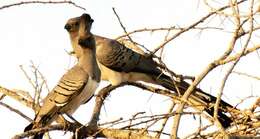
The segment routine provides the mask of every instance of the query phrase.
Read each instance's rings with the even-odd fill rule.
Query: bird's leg
[[[67,118],[68,117],[70,120],[70,121],[66,120],[63,116],[63,118],[67,123],[67,125],[71,123],[76,123],[74,124],[78,125],[79,128],[76,129],[72,137],[70,138],[73,139],[81,139],[82,138],[81,135],[82,134],[81,131],[82,133],[81,128],[85,126],[83,125],[79,122],[73,117],[69,114],[65,113],[64,116],[65,114]],[[73,122],[70,122],[71,120]]]
[[[68,128],[71,123],[70,121],[69,123],[69,121],[65,119],[63,115],[59,115],[56,121],[58,123],[62,124],[63,126],[63,130],[66,131],[67,131]],[[65,131],[64,135],[66,133]]]
[[[80,125],[80,127],[76,129],[75,133],[73,135],[73,139],[83,139],[82,135],[84,132],[82,130],[84,126],[83,124],[81,127]]]

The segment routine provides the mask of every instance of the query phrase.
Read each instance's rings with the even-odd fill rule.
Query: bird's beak
[[[70,24],[66,24],[64,27],[64,29],[66,29],[68,31],[72,30],[71,29],[71,25]]]

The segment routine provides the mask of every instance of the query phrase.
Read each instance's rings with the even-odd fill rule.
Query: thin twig
[[[220,126],[221,131],[224,136],[227,136],[224,130],[224,129],[218,119],[218,115],[217,117],[218,112],[219,104],[221,100],[221,97],[223,93],[224,88],[229,76],[230,75],[237,64],[242,56],[242,55],[247,48],[250,40],[251,40],[251,36],[253,31],[253,5],[254,1],[252,0],[251,7],[250,27],[250,31],[246,42],[242,50],[240,55],[238,57],[230,67],[224,77],[221,85],[220,90],[217,97],[216,103],[214,107],[214,117],[216,122],[218,126],[219,128]],[[234,9],[238,9],[237,4],[236,5],[235,3],[236,7],[231,6],[233,10],[234,15],[236,15],[235,18],[238,26],[239,24],[239,27],[241,23],[240,22],[239,13]],[[234,3],[230,4],[233,5],[233,4]]]
[[[215,11],[210,12],[209,14],[203,17],[196,22],[190,25],[182,30],[181,30],[177,33],[171,37],[170,37],[156,48],[154,49],[150,55],[154,55],[157,51],[163,47],[168,43],[179,36],[185,32],[186,32],[191,29],[195,27],[206,20],[207,19],[218,12],[218,11],[222,11],[230,7],[230,5],[226,5],[228,6],[223,6],[225,7],[220,8]],[[248,1],[246,0],[242,0],[237,3],[239,4],[245,2],[243,1]]]
[[[167,31],[178,30],[182,30],[185,28],[183,27],[179,27],[174,26],[170,27],[166,27],[152,28],[143,28],[134,30],[122,35],[117,37],[116,40],[120,39],[124,37],[127,37],[129,35],[136,34],[134,33],[149,32],[164,31],[165,31],[169,32]],[[213,27],[195,27],[191,29],[200,30],[204,30],[208,29],[215,30],[224,30],[223,28]]]
[[[16,3],[5,5],[1,6],[0,9],[0,10],[16,6],[28,4],[70,4],[80,9],[85,10],[86,10],[85,8],[76,4],[75,2],[69,1],[63,0],[65,1],[24,1]]]
[[[47,89],[48,92],[50,92],[50,89],[49,89],[47,81],[45,77],[39,69],[39,68],[36,67],[33,63],[32,61],[32,66],[37,72],[40,76],[42,81],[42,84],[44,84],[46,89]]]
[[[33,108],[33,102],[29,100],[28,100],[25,98],[19,95],[14,91],[8,89],[1,86],[0,87],[0,92],[6,95],[7,96],[8,96],[19,102],[24,105],[30,108]],[[39,109],[39,107],[35,108],[38,109]]]
[[[164,129],[169,118],[170,117],[166,117],[163,121],[159,130],[157,131],[160,131],[156,134],[156,138],[160,138],[162,131],[163,133],[163,129]],[[172,103],[168,111],[168,113],[171,113],[172,112],[175,105],[175,104],[172,100]]]
[[[186,91],[182,97],[183,100],[187,100],[193,91],[196,87],[201,81],[203,79],[204,79],[207,74],[219,65],[219,61],[226,59],[231,53],[238,38],[237,36],[238,36],[240,28],[240,24],[237,24],[234,32],[228,47],[226,51],[218,58],[212,62],[197,76],[193,82]],[[180,121],[181,116],[182,115],[178,114],[174,117],[174,123],[172,129],[172,136],[173,138],[177,138],[177,133]],[[211,13],[204,17],[200,20],[192,25],[193,26],[197,25],[198,24],[212,15],[216,13],[215,12],[211,12]],[[177,113],[181,113],[182,112],[185,105],[185,101],[178,106],[178,107],[176,111]],[[220,8],[220,10],[223,10],[229,7],[230,6],[227,6]]]
[[[98,126],[102,126],[112,124],[112,125],[118,122],[123,120],[123,118],[121,117],[117,119],[112,121],[102,123],[98,124]]]
[[[184,139],[192,138],[192,136],[196,137],[196,135],[200,133],[200,132],[205,130],[212,126],[214,124],[209,124],[211,125],[207,125],[203,127],[197,129],[195,132],[188,135],[183,138]]]
[[[255,75],[250,75],[250,74],[237,71],[235,71],[231,72],[236,74],[245,76],[251,78],[258,80],[260,80],[260,77],[254,76]]]
[[[29,75],[28,74],[24,68],[23,65],[21,65],[19,66],[26,78],[29,82],[33,88],[36,88],[36,86]]]
[[[129,35],[126,29],[121,20],[119,16],[115,10],[114,6],[112,9],[118,20],[126,35],[130,41],[134,44],[136,44],[136,42],[132,40],[132,39]],[[147,51],[149,52],[151,51],[142,45],[139,45]]]
[[[19,115],[25,119],[30,122],[34,121],[33,120],[17,109],[14,108],[9,105],[4,103],[0,101],[0,105],[1,105],[5,107],[11,111],[14,112]]]

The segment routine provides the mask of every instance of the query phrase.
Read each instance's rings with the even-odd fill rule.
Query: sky
[[[33,92],[33,88],[25,77],[18,65],[22,65],[27,71],[30,71],[31,60],[45,76],[50,88],[54,87],[59,79],[69,68],[75,64],[75,59],[67,54],[67,51],[72,51],[71,47],[69,37],[64,28],[66,21],[72,17],[79,16],[83,13],[89,13],[94,20],[92,33],[111,38],[116,38],[124,33],[112,9],[114,6],[128,32],[136,29],[178,26],[184,27],[194,22],[207,13],[208,9],[196,0],[190,1],[185,0],[181,1],[165,0],[158,1],[156,0],[133,0],[129,1],[117,0],[89,0],[87,1],[73,1],[87,10],[85,11],[68,4],[50,5],[34,4],[17,6],[6,9],[0,10],[0,16],[1,22],[0,31],[0,63],[2,64],[0,75],[0,85],[10,89],[19,89]],[[169,68],[175,72],[183,75],[196,76],[213,60],[223,53],[229,42],[231,37],[230,33],[224,33],[220,31],[211,30],[201,32],[195,31],[191,31],[182,35],[167,45],[163,55],[163,59]],[[106,121],[123,117],[130,117],[137,112],[141,111],[145,111],[149,114],[165,113],[171,102],[168,98],[160,97],[133,87],[122,87],[113,92],[106,102],[101,115],[101,121]],[[223,99],[234,105],[238,103],[241,99],[251,95],[260,96],[260,81],[245,77],[232,74],[229,79],[224,91]],[[14,113],[2,107],[1,106],[0,111],[1,116],[0,123],[1,138],[10,138],[16,134],[21,133],[28,122]],[[205,78],[199,86],[204,90],[214,95],[218,94],[219,87],[224,74],[228,66],[223,66],[216,69]],[[258,76],[260,76],[260,68],[259,55],[252,53],[247,57],[242,59],[235,70]],[[151,50],[160,44],[164,39],[167,32],[140,33],[133,36],[134,40],[144,45]],[[75,118],[84,123],[88,122],[94,104],[93,100],[87,104],[80,107],[75,114]],[[193,119],[185,117],[185,121],[180,126],[180,135],[183,136],[191,132],[196,126],[187,129],[186,124],[192,122],[199,123]],[[4,101],[21,110],[33,119],[34,116],[33,111],[20,105],[11,99],[5,99]],[[227,20],[224,26],[220,24],[218,18],[214,18],[211,25],[218,25],[230,31]],[[8,1],[1,1],[0,6],[13,3],[20,1],[14,0]],[[248,100],[245,106],[241,105],[241,109],[247,106],[254,100]],[[101,87],[107,84],[107,82],[102,82]],[[237,50],[240,48],[238,43]],[[168,124],[170,128],[171,121]]]

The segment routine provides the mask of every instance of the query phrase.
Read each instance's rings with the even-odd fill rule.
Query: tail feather
[[[33,136],[32,135],[32,139],[42,139],[44,134],[45,133],[41,133],[37,134]],[[24,132],[26,132],[33,129],[34,124],[32,123],[29,124],[29,125],[25,127]]]
[[[222,111],[218,111],[218,119],[220,123],[221,123],[224,128],[229,128],[227,127],[231,126],[231,123],[234,121],[224,113]],[[214,107],[210,107],[212,108],[209,108],[205,110],[209,115],[213,116],[214,114]]]
[[[26,132],[30,130],[32,130],[33,126],[33,123],[30,123],[29,125],[25,127],[24,132]]]
[[[214,107],[213,107],[216,101],[216,97],[213,96],[205,92],[198,88],[197,89],[196,87],[195,92],[193,92],[189,99],[199,105],[204,106],[204,108],[203,108],[207,113],[213,117],[214,113]],[[168,76],[164,74],[163,74],[158,78],[159,77],[155,77],[156,82],[166,88],[175,92],[179,92],[182,96],[183,95],[190,85],[190,84],[184,81],[174,83],[174,81]],[[231,118],[226,115],[225,112],[229,109],[234,107],[221,99],[220,105],[220,108],[218,112],[218,119],[224,128],[225,128],[229,127],[232,122],[233,122]]]

